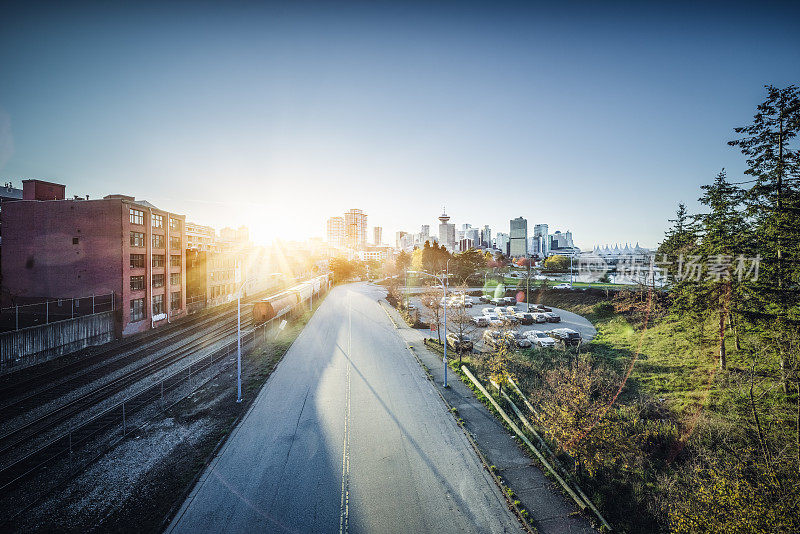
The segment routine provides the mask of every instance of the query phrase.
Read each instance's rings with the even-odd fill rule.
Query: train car
[[[260,300],[254,303],[253,308],[253,324],[261,324],[284,314],[290,310],[300,302],[297,292],[287,291]]]
[[[290,291],[295,292],[298,296],[301,302],[310,299],[313,291],[313,284],[310,282],[304,282],[290,289]]]

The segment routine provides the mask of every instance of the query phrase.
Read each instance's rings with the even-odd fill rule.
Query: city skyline
[[[696,210],[699,187],[725,166],[733,180],[740,178],[745,165],[737,151],[727,146],[734,128],[749,121],[749,104],[761,97],[764,82],[782,86],[795,81],[785,67],[797,58],[796,6],[781,3],[759,10],[737,5],[696,7],[689,18],[678,8],[639,5],[578,3],[570,9],[513,4],[497,5],[344,4],[336,8],[314,3],[305,6],[272,4],[234,9],[198,7],[188,20],[178,8],[158,5],[110,6],[100,14],[87,5],[48,6],[46,17],[27,4],[9,5],[0,25],[0,62],[9,76],[0,77],[0,176],[5,181],[28,177],[68,184],[71,193],[97,198],[113,192],[134,195],[214,227],[248,225],[256,242],[324,236],[326,215],[361,205],[388,234],[432,222],[443,203],[454,219],[505,230],[509,217],[518,215],[574,232],[582,249],[606,241],[637,241],[655,247],[679,201]]]

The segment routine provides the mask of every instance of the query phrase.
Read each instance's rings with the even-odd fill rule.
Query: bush
[[[615,312],[615,306],[610,302],[599,302],[592,307],[592,310],[595,316],[599,318],[607,318],[612,316]]]

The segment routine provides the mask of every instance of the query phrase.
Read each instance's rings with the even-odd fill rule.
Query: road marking
[[[340,534],[344,534],[349,532],[349,480],[350,454],[349,450],[350,438],[351,374],[349,358],[351,357],[352,341],[352,309],[350,297],[350,293],[348,293],[348,359],[346,367],[345,402],[343,447],[342,466],[342,476],[340,510]]]

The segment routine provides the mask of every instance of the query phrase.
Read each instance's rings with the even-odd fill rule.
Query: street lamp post
[[[241,369],[241,295],[243,287],[252,280],[249,279],[242,282],[239,286],[237,293],[237,399],[236,403],[241,403],[243,399],[242,396]]]
[[[447,326],[447,285],[446,277],[441,277],[422,271],[415,271],[411,270],[406,272],[409,274],[415,274],[428,276],[437,279],[441,285],[443,290],[444,304],[444,327],[445,331],[444,350],[443,360],[444,366],[444,381],[443,383],[444,387],[448,387],[447,380],[447,342],[446,338]],[[449,274],[449,259],[446,266],[448,272]]]

